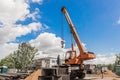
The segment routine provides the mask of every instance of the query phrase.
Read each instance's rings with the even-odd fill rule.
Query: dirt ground
[[[120,80],[120,76],[117,75],[111,71],[107,70],[109,71],[107,71],[103,73],[103,77],[102,79],[102,74],[87,74],[85,78],[81,80]]]
[[[103,78],[93,77],[87,77],[84,79],[81,80],[120,80],[120,78],[116,77],[117,78],[109,77],[105,77],[102,79]]]

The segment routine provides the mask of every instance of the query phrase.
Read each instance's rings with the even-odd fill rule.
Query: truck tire
[[[70,80],[74,80],[77,76],[76,72],[72,71],[70,75]]]
[[[81,72],[76,75],[80,78],[78,79],[83,79],[85,77],[85,73]]]

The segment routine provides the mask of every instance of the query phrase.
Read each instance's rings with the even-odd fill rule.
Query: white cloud
[[[40,12],[38,8],[35,8],[35,11],[32,13],[27,15],[28,18],[32,18],[32,20],[36,20],[36,18],[41,18],[40,14],[39,16],[39,12]]]
[[[19,36],[25,35],[31,32],[32,31],[36,31],[41,29],[42,28],[42,24],[40,23],[32,22],[34,23],[30,23],[30,24],[25,26],[21,25],[13,25],[11,28],[11,26],[0,28],[0,37],[1,35],[0,40],[0,44],[7,42],[13,41],[17,38],[15,37],[21,37]]]
[[[34,12],[30,13],[30,7],[28,3],[25,2],[28,0],[0,0],[0,50],[1,54],[0,59],[4,57],[13,51],[17,49],[18,44],[12,43],[6,43],[8,42],[16,40],[16,37],[21,37],[19,36],[25,35],[29,33],[31,33],[31,31],[37,31],[43,29],[43,25],[45,29],[46,28],[50,28],[45,24],[43,24],[39,22],[34,22],[27,24],[29,25],[15,24],[18,21],[25,21],[27,17],[28,18],[33,18],[31,19],[36,20],[36,18],[42,18],[40,17],[42,16],[38,15],[40,11],[39,10],[37,7]],[[38,48],[41,55],[39,56],[43,56],[44,53],[44,56],[53,56],[57,57],[58,54],[61,54],[63,56],[65,53],[66,49],[62,49],[61,46],[61,38],[56,36],[55,34],[51,33],[42,33],[35,39],[30,41],[31,44]],[[103,57],[102,55],[102,57],[98,55],[98,57],[92,61],[88,61],[94,63],[98,63],[100,60],[100,63],[107,63],[114,62],[114,57],[116,56],[112,56],[112,55],[108,57],[107,56]],[[36,3],[40,3],[40,4],[44,1],[42,0],[32,0],[32,2]],[[120,18],[117,23],[120,24]]]
[[[0,36],[1,36],[0,40],[0,44],[2,43],[4,44],[6,42],[12,41],[16,39],[16,37],[21,37],[19,36],[25,35],[31,32],[31,31],[35,31],[40,30],[41,27],[42,29],[42,24],[39,22],[34,22],[30,23],[27,25],[26,26],[21,24],[17,25],[19,24],[14,24],[18,21],[22,20],[22,21],[29,17],[30,18],[34,19],[35,21],[37,14],[38,16],[39,10],[37,7],[33,13],[30,13],[29,7],[30,9],[30,7],[28,3],[26,3],[26,0],[0,0]]]
[[[32,2],[37,3],[42,3],[44,1],[42,0],[32,0]]]
[[[44,52],[39,54],[42,56],[44,56],[44,54],[47,56],[52,56],[57,57],[58,53],[59,54],[63,55],[64,49],[61,48],[61,38],[56,36],[55,34],[51,33],[43,32],[45,33],[41,33],[36,39],[30,41],[30,43],[34,46],[36,46],[39,50],[40,51]]]
[[[117,24],[120,24],[120,17],[117,22]]]
[[[115,54],[96,54],[96,59],[85,61],[86,64],[113,64],[115,62],[115,58],[116,58]]]
[[[35,47],[38,47],[43,50],[46,50],[46,48],[57,47],[59,46],[60,48],[60,44],[61,38],[60,37],[56,37],[56,35],[52,33],[44,32],[45,33],[41,33],[35,40],[31,40],[30,43],[32,43],[32,44],[37,46]]]
[[[16,37],[20,37],[21,35],[25,35],[31,32],[31,31],[35,31],[40,30],[42,26],[41,23],[30,23],[30,24],[26,26],[20,25],[14,25],[14,27],[6,27],[0,28],[0,37],[1,35],[0,40],[0,52],[1,54],[0,59],[4,58],[6,56],[12,52],[17,49],[18,44],[14,43],[6,43],[8,42],[16,40]]]
[[[23,20],[23,17],[25,20],[25,16],[29,14],[30,12],[28,8],[29,8],[29,5],[24,1],[26,0],[0,0],[0,22],[2,22],[4,24],[10,24],[14,23],[19,20]]]
[[[17,21],[23,21],[27,18],[32,18],[34,20],[37,18],[41,18],[40,14],[39,16],[39,12],[40,12],[38,8],[35,8],[34,12],[30,13],[30,7],[28,3],[27,4],[26,0],[0,0],[0,23],[6,24],[9,25],[15,23]],[[33,0],[33,2],[38,2],[42,3],[42,0]]]
[[[83,62],[86,64],[112,64],[116,61],[115,60],[116,57],[114,53],[109,54],[105,53],[106,54],[96,54],[96,58],[91,60],[87,60]],[[75,48],[77,55],[79,55],[79,51],[77,46],[76,44]],[[86,43],[82,43],[83,46],[86,50]]]
[[[36,17],[37,18],[41,18],[41,16],[39,14],[40,10],[37,8],[34,9],[36,10],[30,11],[30,6],[28,2],[30,1],[26,0],[0,0],[0,49],[1,55],[0,59],[9,54],[10,54],[10,52],[15,50],[16,49],[18,44],[12,43],[6,43],[8,42],[15,41],[17,37],[21,37],[23,35],[28,35],[26,34],[33,32],[31,31],[35,32],[42,29],[43,24],[39,22],[37,22]],[[24,21],[29,18],[32,18],[32,20],[36,20],[35,22],[32,22],[25,25],[20,24],[16,24],[16,22],[23,21]],[[42,3],[42,0],[33,0],[33,2],[37,2]]]
[[[31,32],[31,31],[35,31],[40,30],[41,27],[42,29],[42,23],[38,22],[34,22],[30,23],[27,25],[26,26],[21,24],[17,25],[19,24],[14,24],[18,21],[22,20],[22,21],[26,19],[27,18],[32,18],[34,20],[39,16],[38,13],[39,15],[39,10],[37,7],[33,13],[30,13],[29,7],[30,8],[29,4],[25,2],[27,0],[0,0],[0,36],[1,36],[0,40],[0,44],[3,43],[15,40],[17,36],[18,37],[21,37],[19,36],[25,35]]]
[[[41,53],[40,54],[36,56],[38,58],[52,56],[53,57],[57,57],[58,53],[64,60],[65,54],[65,52],[68,50],[70,50],[70,48],[68,49],[63,49],[61,48],[61,44],[60,44],[62,39],[61,38],[56,36],[56,35],[52,33],[48,33],[44,32],[46,33],[42,33],[35,39],[30,41],[31,44],[35,46],[39,49],[39,52],[37,53]],[[105,55],[101,54],[96,54],[97,58],[96,56],[96,59],[88,60],[89,61],[84,61],[85,64],[111,64],[115,62],[115,55],[113,54],[103,54]],[[74,47],[77,53],[78,56],[79,52],[77,45],[74,46],[76,47]],[[86,44],[84,43],[81,44],[85,44],[83,46],[85,47]]]
[[[9,43],[7,43],[3,43],[5,44],[0,44],[0,59],[1,59],[13,52],[13,51],[17,49],[18,44],[12,43],[7,44]]]
[[[61,38],[56,36],[55,34],[51,33],[43,32],[45,33],[41,33],[37,38],[30,41],[29,43],[33,45],[31,46],[34,46],[39,49],[39,55],[36,56],[36,58],[46,57],[50,56],[53,57],[57,57],[58,53],[64,60],[65,54],[65,52],[69,49],[63,49],[61,48],[61,44],[60,44],[62,39]],[[96,56],[96,59],[90,60],[83,62],[86,64],[111,64],[115,62],[115,55],[113,54],[103,54],[105,55],[101,54],[96,54],[97,58]],[[15,50],[16,48],[17,50],[17,45],[19,44],[10,43],[12,44],[4,44],[0,45],[1,48],[0,49],[1,52],[4,52],[0,58],[6,57],[5,56],[9,53]],[[79,52],[79,51],[76,45],[75,47],[75,51],[76,49],[78,54]]]

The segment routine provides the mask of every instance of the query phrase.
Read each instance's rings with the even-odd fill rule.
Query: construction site
[[[40,26],[40,24],[36,24],[38,19],[34,16],[37,15],[39,11],[40,12],[38,8],[34,8],[36,12],[31,13],[33,11],[28,11],[30,14],[26,16],[26,20],[25,18],[26,21],[28,17],[32,19],[25,22],[21,22],[25,20],[22,18],[23,20],[19,19],[12,23],[14,23],[15,24],[13,28],[18,27],[14,30],[20,29],[22,33],[25,33],[29,35],[27,36],[24,35],[26,34],[22,34],[23,41],[20,42],[20,37],[21,37],[20,33],[17,35],[17,33],[12,33],[16,35],[15,39],[17,40],[12,39],[11,41],[7,41],[6,44],[11,44],[10,46],[14,45],[12,44],[17,44],[18,48],[17,50],[17,48],[10,54],[0,60],[0,80],[120,80],[120,54],[114,54],[112,51],[116,50],[117,53],[117,49],[115,49],[114,50],[114,46],[110,47],[110,49],[111,53],[107,54],[110,56],[105,56],[106,54],[103,54],[99,55],[98,51],[99,52],[104,53],[105,50],[106,50],[107,53],[107,49],[101,50],[105,48],[104,46],[108,44],[110,42],[105,40],[106,41],[102,47],[104,48],[100,49],[99,45],[103,43],[97,44],[98,50],[97,48],[93,48],[91,44],[96,45],[95,41],[102,41],[102,39],[100,39],[99,31],[98,31],[93,35],[92,33],[91,36],[95,36],[99,39],[97,40],[91,41],[94,39],[89,39],[93,37],[89,37],[85,38],[83,37],[89,34],[88,33],[91,32],[88,28],[85,24],[81,24],[84,26],[84,30],[89,31],[84,33],[87,33],[85,34],[80,34],[80,32],[82,28],[77,28],[76,25],[77,21],[79,17],[73,17],[76,16],[71,14],[77,14],[77,11],[73,10],[74,7],[68,8],[65,6],[59,6],[61,7],[56,9],[59,11],[58,14],[60,14],[64,17],[61,18],[61,31],[58,29],[60,28],[53,27],[56,29],[52,32],[60,32],[61,37],[57,37],[51,33],[45,33],[44,29],[46,29],[49,27],[45,24],[41,24],[42,28],[39,30],[43,29],[43,33],[42,31],[35,32],[40,27],[32,28],[36,25],[32,26],[34,24],[35,24]],[[5,21],[2,22],[2,18],[0,16],[0,31],[3,32],[2,28],[7,25],[7,27],[9,23],[3,24]],[[40,35],[36,38],[32,38],[29,40],[25,39],[31,37],[28,36],[32,35],[32,37],[38,33],[43,34],[48,36],[44,37],[42,36],[44,35]],[[30,25],[26,26],[27,22],[31,22],[34,21],[34,23]],[[52,14],[57,16],[57,11],[54,10],[55,6],[53,9],[54,13]],[[36,0],[32,0],[34,1],[29,2],[29,5],[38,1]],[[102,36],[106,35],[107,34],[102,34],[105,30],[102,29],[103,32],[101,32]],[[91,43],[86,46],[84,42],[84,41],[89,43]],[[24,29],[20,28],[23,23],[24,25]],[[52,24],[52,22],[46,19],[47,22]],[[57,19],[56,22],[54,20],[54,24],[57,24]],[[87,7],[83,8],[83,9],[87,8],[89,11],[89,7]],[[28,31],[28,33],[23,31],[22,30],[24,30]],[[119,18],[118,24],[120,24],[120,20]],[[73,20],[77,20],[74,24]],[[87,5],[88,6],[88,2],[84,3]],[[40,0],[39,2],[38,0],[40,6],[41,5]],[[29,29],[25,28],[29,26]],[[50,39],[55,39],[56,37],[56,40],[52,40]],[[53,43],[54,47],[51,47]],[[92,51],[88,51],[89,48]],[[100,56],[101,58],[102,59],[97,58]],[[82,13],[78,15],[83,15]],[[71,39],[68,37],[70,35]],[[2,50],[2,45],[1,47],[1,52]],[[50,11],[48,10],[47,14]],[[112,27],[111,33],[113,29],[114,30]],[[36,17],[40,17],[42,16],[38,16]],[[59,18],[61,17],[57,17],[55,18]],[[91,21],[88,22],[92,22],[92,18]],[[112,38],[110,35],[110,39]],[[25,2],[27,5],[28,3]],[[87,14],[84,15],[88,15],[88,12]],[[91,16],[88,17],[91,18]],[[95,29],[98,30],[98,28]],[[50,36],[47,35],[50,34]],[[56,16],[51,16],[54,17]],[[71,33],[66,33],[69,32]],[[55,46],[58,45],[60,46]],[[11,49],[14,47],[10,48]]]

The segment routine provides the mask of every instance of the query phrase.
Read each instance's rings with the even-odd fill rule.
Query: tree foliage
[[[9,55],[5,57],[5,58],[0,61],[0,66],[8,66],[9,68],[13,68],[14,66],[13,61],[12,54]]]
[[[4,65],[10,67],[11,67],[14,68],[12,67],[19,69],[25,69],[27,66],[32,64],[33,60],[34,57],[38,50],[34,47],[33,47],[28,43],[24,43],[26,42],[19,44],[18,49],[8,56],[1,60],[0,65]]]
[[[120,53],[118,54],[116,54],[116,58],[115,65],[120,65]]]
[[[114,66],[116,65],[113,64],[108,64],[108,69],[110,70],[114,70]]]

